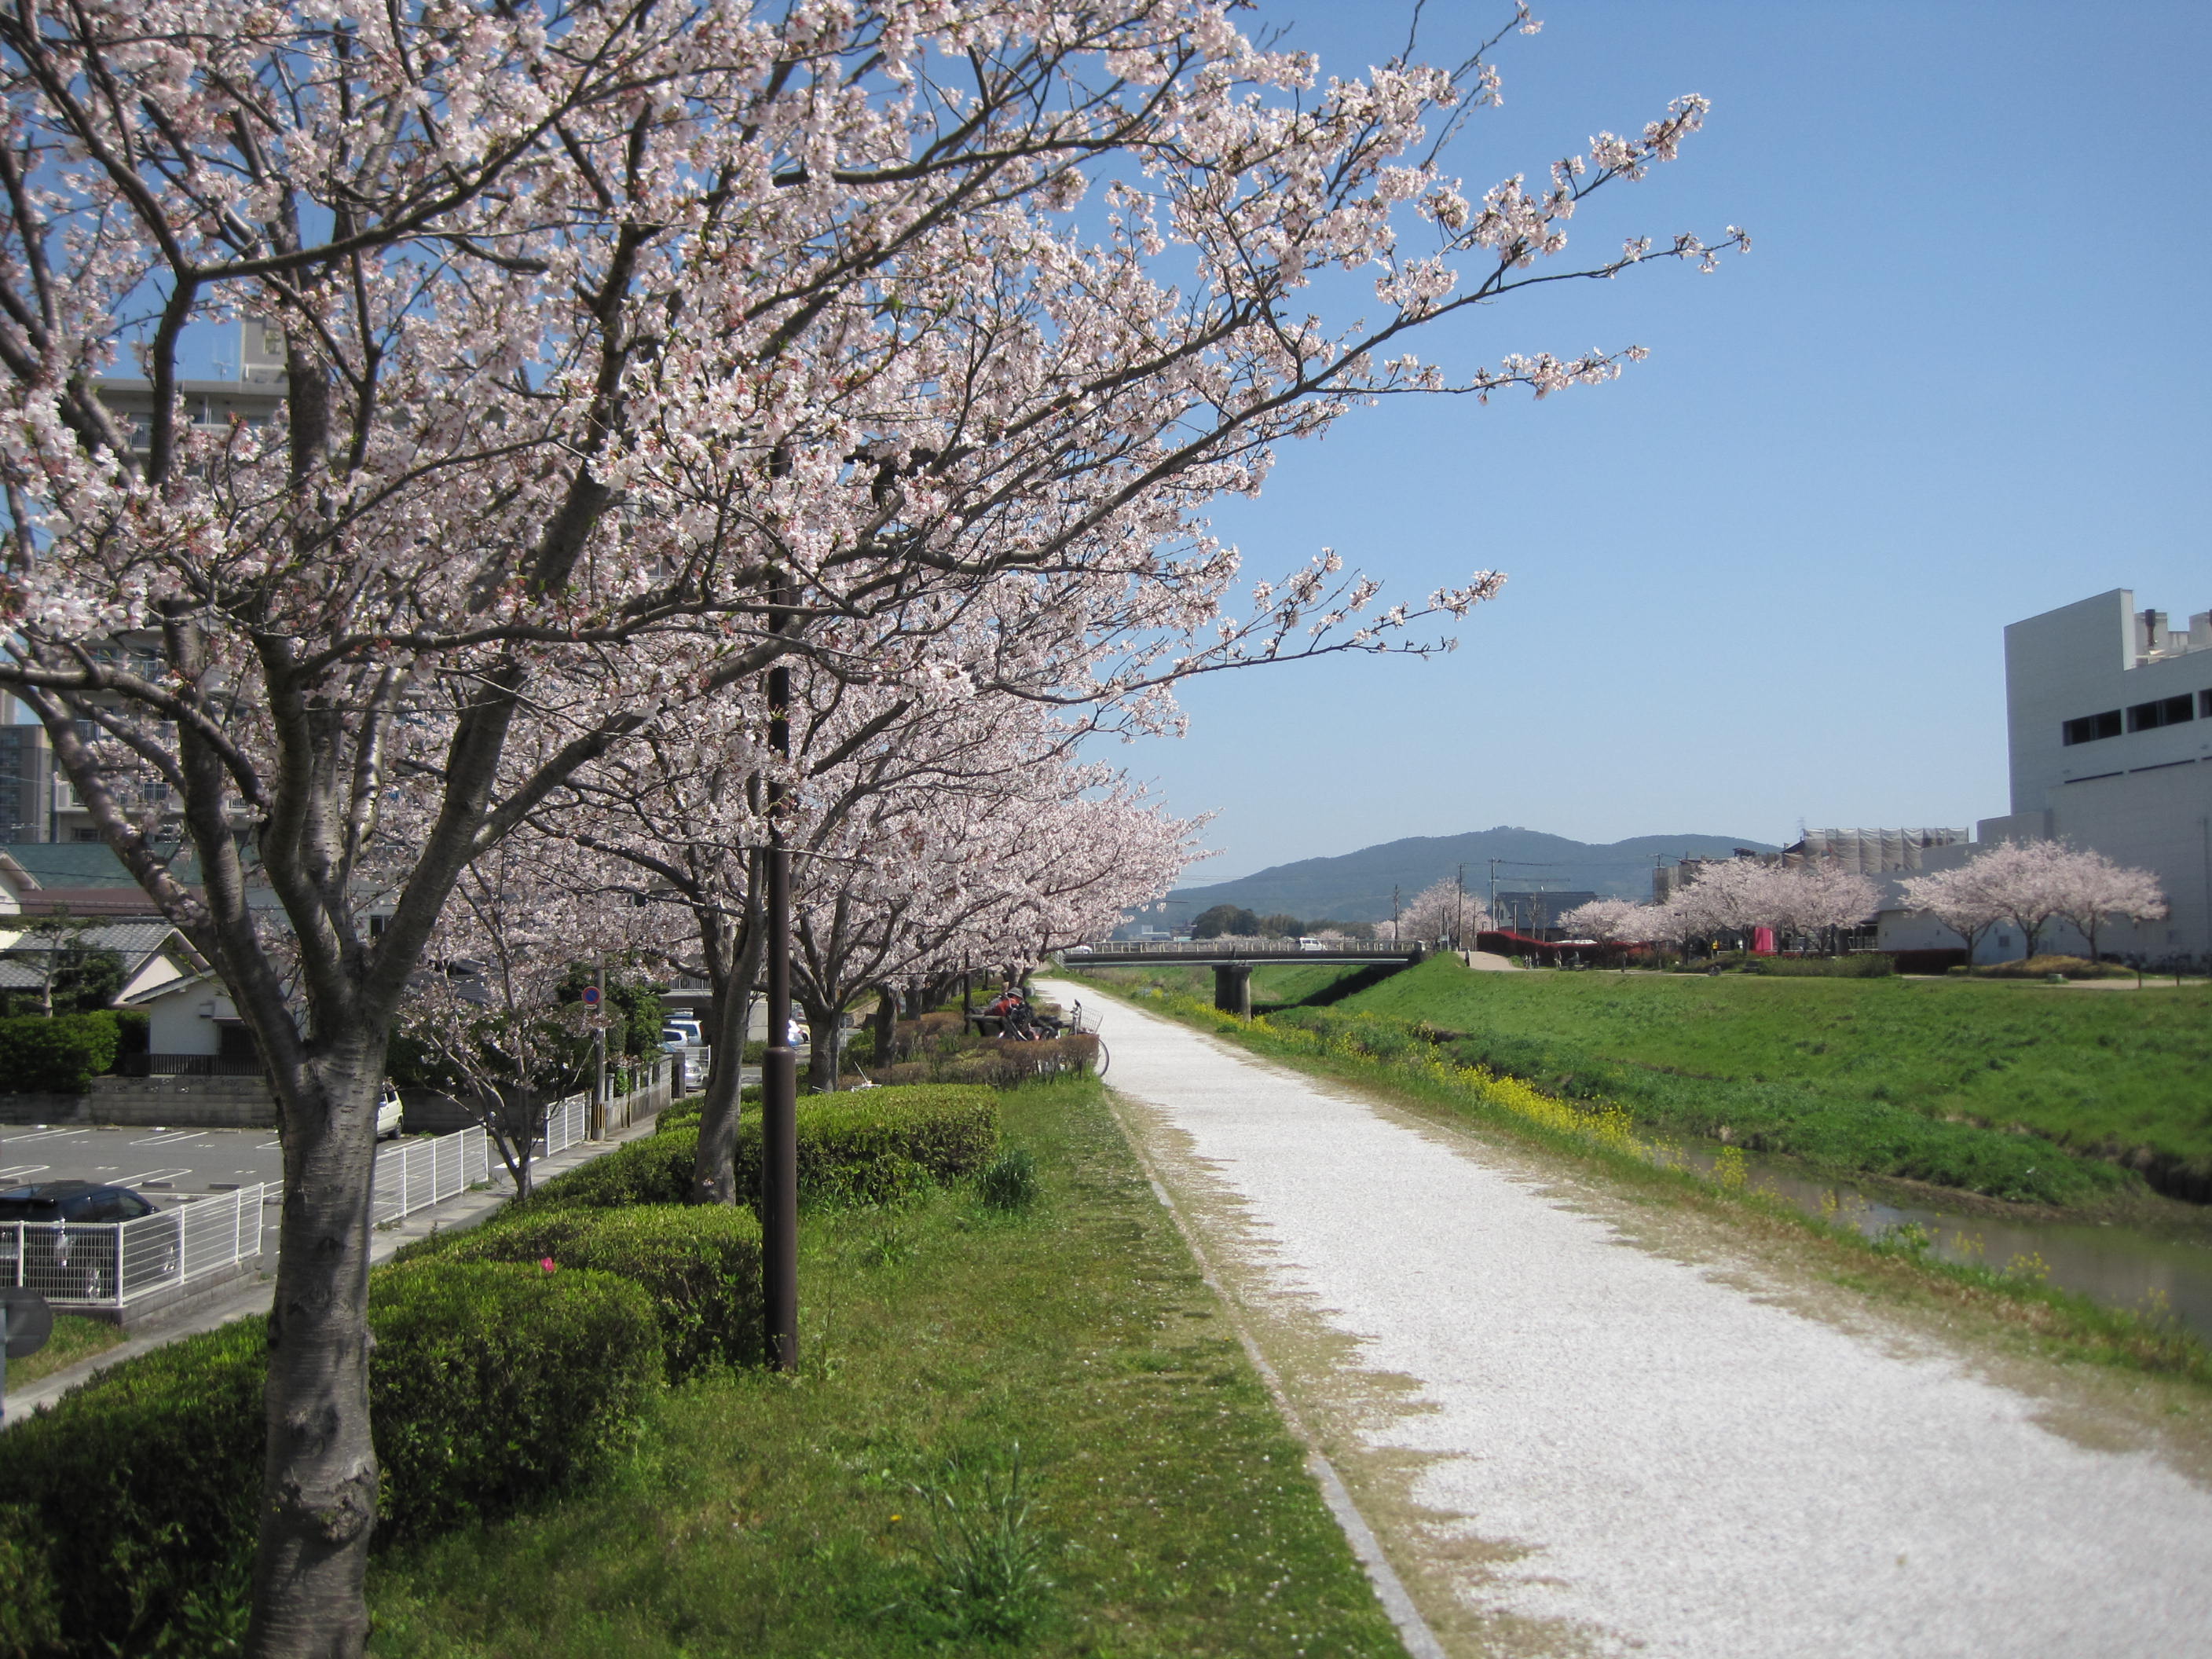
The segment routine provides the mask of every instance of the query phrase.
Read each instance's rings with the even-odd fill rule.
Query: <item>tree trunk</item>
[[[258,1659],[352,1659],[364,1651],[368,1627],[362,1586],[380,1484],[369,1418],[366,1295],[372,1224],[371,1190],[375,1113],[383,1065],[383,1042],[358,1041],[341,1054],[309,1062],[303,1076],[275,1082],[283,1119],[284,1188],[265,1389],[266,1450],[248,1651]]]
[[[741,1112],[742,1067],[754,990],[765,952],[764,929],[755,924],[749,902],[744,941],[719,981],[713,983],[709,1015],[714,1057],[702,1104],[700,1132],[694,1168],[693,1202],[735,1206],[741,1200],[735,1184],[735,1158]]]
[[[842,1011],[803,995],[799,999],[809,1024],[810,1047],[806,1082],[808,1092],[819,1094],[835,1092],[838,1083],[839,1017]]]
[[[892,1063],[896,1034],[896,993],[890,986],[878,986],[879,1001],[871,1018],[872,1048],[878,1068]]]

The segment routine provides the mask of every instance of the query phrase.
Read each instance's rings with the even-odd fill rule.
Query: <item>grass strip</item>
[[[2212,1390],[2212,1351],[2167,1314],[2108,1307],[2045,1283],[2030,1263],[2021,1271],[1945,1261],[1929,1254],[1929,1236],[1915,1226],[1870,1239],[1846,1223],[1808,1214],[1782,1195],[1760,1190],[1747,1180],[1741,1155],[1724,1152],[1711,1175],[1681,1161],[1673,1147],[1641,1138],[1637,1122],[1617,1105],[1572,1101],[1546,1094],[1522,1079],[1452,1062],[1431,1042],[1411,1042],[1381,1056],[1360,1047],[1356,1028],[1285,1025],[1263,1017],[1244,1021],[1181,993],[1159,991],[1141,1000],[1142,1008],[1222,1036],[1256,1054],[1330,1079],[1359,1085],[1431,1115],[1470,1123],[1595,1168],[1644,1201],[1670,1205],[1721,1218],[1741,1231],[1811,1249],[1815,1267],[1831,1281],[1874,1297],[1931,1310],[2024,1344],[2040,1355],[2171,1377]],[[1087,981],[1112,995],[1118,988],[1093,977]]]
[[[77,1316],[56,1315],[49,1341],[34,1355],[7,1363],[7,1381],[11,1389],[27,1386],[118,1346],[126,1340],[125,1333],[117,1324]]]
[[[997,1651],[1134,1659],[1187,1656],[1399,1656],[1404,1650],[1304,1468],[1304,1459],[1132,1155],[1093,1081],[1025,1087],[1001,1097],[1006,1142],[1031,1157],[1020,1208],[963,1184],[895,1208],[809,1213],[803,1230],[803,1370],[797,1378],[727,1371],[671,1392],[629,1466],[554,1510],[392,1553],[372,1576],[376,1651],[386,1656],[886,1656]]]

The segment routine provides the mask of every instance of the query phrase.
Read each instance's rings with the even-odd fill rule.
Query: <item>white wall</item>
[[[204,980],[189,983],[141,1006],[149,1016],[149,1048],[155,1054],[214,1055],[220,1050],[216,1022],[201,1011],[229,1012],[230,1004],[220,996],[214,984]]]

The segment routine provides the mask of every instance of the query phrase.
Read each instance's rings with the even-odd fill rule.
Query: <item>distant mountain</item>
[[[1490,891],[1491,859],[1500,860],[1496,878],[1498,891],[1587,890],[1602,894],[1649,899],[1655,858],[1670,864],[1683,855],[1729,857],[1737,848],[1773,852],[1773,845],[1743,837],[1704,835],[1658,835],[1635,837],[1608,844],[1592,844],[1517,827],[1504,826],[1453,836],[1406,838],[1334,857],[1310,859],[1272,867],[1237,879],[1179,889],[1170,895],[1168,916],[1181,922],[1216,904],[1231,903],[1262,914],[1288,913],[1303,920],[1386,921],[1391,915],[1393,886],[1407,900],[1439,878],[1452,878],[1462,864],[1471,898]]]

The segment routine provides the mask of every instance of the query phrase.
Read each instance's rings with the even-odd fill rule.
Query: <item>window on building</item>
[[[2122,711],[2117,709],[2069,720],[2063,723],[2063,742],[2067,746],[2121,735],[2124,729]]]
[[[2212,719],[2212,688],[2197,693],[2199,706],[2198,712],[2201,718]]]
[[[2130,732],[2138,732],[2188,721],[2195,717],[2195,697],[2185,694],[2133,706],[2127,709],[2127,729]]]
[[[98,828],[75,826],[70,829],[70,838],[73,843],[95,843],[103,840],[102,833]]]

